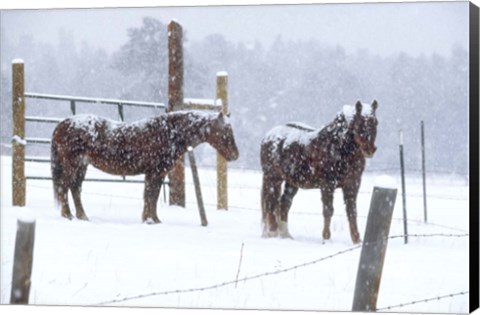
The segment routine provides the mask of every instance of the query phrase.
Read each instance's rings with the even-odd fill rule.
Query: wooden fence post
[[[384,260],[386,252],[391,221],[397,193],[397,189],[391,189],[374,187],[365,233],[359,265],[357,273],[352,311],[358,312],[367,311],[376,311],[376,306],[380,284]]]
[[[11,295],[10,302],[12,304],[29,304],[29,297],[31,282],[31,276],[33,264],[33,253],[35,234],[35,221],[31,222],[26,222],[19,220],[17,222],[17,229],[13,267]]]
[[[187,152],[189,157],[190,166],[194,183],[197,202],[202,226],[207,226],[208,222],[206,216],[205,211],[201,189],[198,172],[197,170],[196,163],[193,152],[193,148],[189,147]]]
[[[12,200],[13,206],[25,206],[26,202],[26,189],[25,166],[25,147],[26,143],[25,136],[25,108],[24,85],[24,61],[15,58],[12,63],[12,99],[13,121],[12,155]]]
[[[182,26],[175,21],[171,21],[168,25],[168,39],[169,61],[168,95],[168,103],[167,112],[175,111],[182,109],[184,96],[183,93],[183,76],[184,72],[183,67],[183,35]],[[169,172],[169,204],[185,207],[185,180],[184,155],[178,159],[173,170]]]
[[[228,203],[227,180],[227,162],[224,157],[217,152],[217,209],[228,210]],[[224,115],[229,115],[228,102],[228,74],[225,72],[217,72],[217,81],[216,98],[221,100],[222,104],[222,111]]]

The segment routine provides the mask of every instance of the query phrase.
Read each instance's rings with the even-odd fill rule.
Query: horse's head
[[[353,118],[352,126],[354,139],[355,143],[359,146],[361,151],[365,157],[369,158],[372,157],[376,150],[375,142],[378,122],[375,115],[375,112],[378,107],[378,104],[376,100],[372,101],[370,114],[362,115],[362,103],[358,100],[355,106],[355,114]]]
[[[213,122],[211,126],[207,141],[209,143],[228,161],[233,161],[237,159],[239,155],[238,149],[236,145],[232,127],[230,123],[227,120],[224,114],[220,112]]]

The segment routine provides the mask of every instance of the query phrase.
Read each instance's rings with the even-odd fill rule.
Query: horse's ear
[[[374,99],[372,102],[371,106],[372,110],[372,114],[375,114],[376,109],[378,108],[378,104],[377,100]]]
[[[358,100],[355,105],[356,113],[356,114],[360,115],[362,111],[362,104],[360,100]]]
[[[217,117],[217,120],[223,123],[225,120],[225,116],[223,112],[221,111],[220,111]]]
[[[225,119],[230,117],[231,113],[229,112],[225,113],[221,112],[219,112],[219,114],[217,118],[220,119],[225,120]]]

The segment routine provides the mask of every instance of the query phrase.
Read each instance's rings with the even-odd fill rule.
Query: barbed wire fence
[[[423,220],[408,218],[406,222],[422,225],[446,229],[453,231],[460,232],[468,232],[464,229],[460,228],[437,223],[433,222],[429,222],[425,223]],[[83,191],[82,194],[87,195],[96,196],[108,198],[115,198],[129,200],[136,200],[141,201],[141,195],[137,196],[139,197],[124,195],[116,195],[111,193],[107,193],[93,192]],[[229,208],[244,211],[259,212],[261,209],[251,207],[230,205]],[[298,211],[294,214],[297,215],[322,216],[322,212],[315,213]],[[40,189],[51,190],[50,187],[43,186],[30,183],[27,183],[29,187]],[[217,205],[211,202],[204,201],[204,205],[214,209]],[[195,206],[197,205],[195,201],[188,201],[188,199],[185,204]],[[392,218],[392,221],[403,221],[403,218]],[[340,213],[335,215],[341,217],[346,217],[346,215]],[[358,215],[358,218],[366,218],[366,216]]]
[[[290,267],[284,269],[280,269],[275,271],[262,273],[252,276],[248,276],[238,279],[227,281],[220,283],[212,285],[194,288],[186,289],[170,290],[150,293],[129,297],[103,302],[94,305],[92,306],[96,306],[119,303],[131,300],[139,299],[156,296],[173,294],[188,293],[204,291],[216,289],[227,286],[232,285],[236,283],[245,282],[252,280],[261,278],[280,274],[299,269],[305,267],[313,265],[318,263],[341,255],[355,250],[362,247],[362,245],[358,245],[353,247],[352,247],[324,257],[315,260]]]
[[[405,303],[402,303],[395,305],[384,307],[377,308],[376,311],[382,311],[395,309],[409,306],[418,304],[431,302],[434,301],[438,301],[449,298],[453,298],[455,297],[469,294],[469,291],[460,291],[462,292],[453,293],[435,297],[428,298],[420,300],[413,301]]]
[[[178,294],[183,294],[197,292],[201,292],[218,289],[224,287],[265,277],[273,276],[308,267],[337,257],[354,251],[361,248],[364,245],[371,245],[375,243],[368,244],[364,243],[337,252],[320,258],[286,268],[244,277],[239,279],[231,280],[215,284],[185,289],[175,289],[148,293],[132,296],[114,299],[93,304],[92,306],[100,306],[116,304],[134,300],[137,300],[151,297]],[[462,291],[454,293],[407,302],[405,302],[394,305],[378,308],[377,311],[386,310],[390,310],[416,304],[427,303],[433,301],[465,295],[469,293],[469,291]],[[409,234],[408,236],[412,238],[435,237],[458,238],[469,237],[468,233],[457,234],[439,233],[432,234]],[[405,235],[396,235],[390,236],[386,239],[392,239],[403,238]]]

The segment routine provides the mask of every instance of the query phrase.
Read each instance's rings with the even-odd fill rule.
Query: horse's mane
[[[339,112],[333,121],[324,126],[319,128],[315,128],[301,122],[290,122],[286,124],[287,127],[294,128],[301,131],[310,132],[318,132],[319,136],[322,133],[330,133],[334,132],[335,133],[339,131],[346,131],[349,127],[351,119],[347,119],[346,115],[342,112]]]
[[[329,123],[325,126],[320,128],[318,132],[320,134],[329,134],[331,135],[346,134],[350,126],[350,120],[349,122],[343,113],[339,113],[334,119],[334,120]]]
[[[312,134],[310,137],[312,143],[319,143],[316,145],[324,145],[326,141],[337,146],[344,147],[345,145],[349,146],[348,143],[351,142],[350,132],[351,121],[348,120],[343,113],[339,113],[331,122],[324,126],[317,129],[304,128],[300,125],[292,124],[289,126]]]

